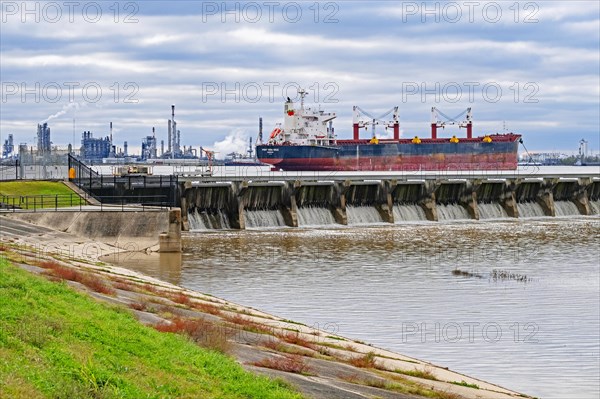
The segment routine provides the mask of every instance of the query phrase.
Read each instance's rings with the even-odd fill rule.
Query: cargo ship
[[[353,139],[338,139],[331,122],[336,118],[336,113],[327,113],[304,106],[305,90],[299,90],[301,102],[298,108],[289,97],[284,105],[284,122],[276,125],[264,144],[260,134],[256,149],[256,156],[259,161],[271,165],[276,170],[301,171],[414,171],[425,170],[429,171],[450,170],[516,170],[518,162],[518,146],[521,141],[521,135],[512,133],[490,134],[478,137],[472,137],[472,117],[470,108],[463,112],[464,120],[458,121],[459,116],[441,121],[439,117],[441,111],[432,107],[431,137],[400,138],[398,106],[387,112],[392,115],[389,120],[382,120],[386,115],[379,117],[373,117],[359,107],[354,106],[353,131]],[[460,128],[466,128],[467,137],[437,138],[437,130],[448,125],[456,125]],[[387,139],[375,137],[375,125],[382,125],[387,129],[393,129],[393,138]],[[366,128],[370,125],[373,131],[371,138],[366,139],[359,138],[360,129]]]

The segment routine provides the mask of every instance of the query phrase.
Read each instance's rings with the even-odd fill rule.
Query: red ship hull
[[[482,142],[483,138],[462,139],[457,143],[451,143],[446,139],[423,139],[421,143],[413,143],[409,140],[381,140],[379,144],[371,144],[366,140],[338,140],[334,146],[272,145],[257,146],[257,155],[259,160],[281,170],[310,171],[407,171],[429,170],[433,171],[450,170],[516,170],[518,162],[518,142],[521,135],[511,134],[501,135],[492,135],[492,142]]]

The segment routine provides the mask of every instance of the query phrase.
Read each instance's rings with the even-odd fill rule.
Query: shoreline
[[[40,274],[45,270],[37,265],[42,261],[52,261],[93,274],[99,279],[116,288],[116,296],[95,293],[84,287],[75,287],[87,291],[98,300],[129,307],[140,322],[149,325],[168,324],[179,318],[206,319],[219,328],[227,328],[228,339],[235,348],[230,354],[248,370],[282,378],[296,386],[306,397],[341,398],[350,390],[358,397],[369,397],[375,389],[383,397],[399,397],[397,384],[410,386],[412,390],[404,391],[417,397],[427,394],[440,394],[434,397],[494,398],[527,397],[523,394],[410,357],[286,319],[243,305],[191,290],[100,260],[105,255],[127,255],[131,253],[101,242],[77,238],[69,234],[25,223],[19,222],[30,234],[22,237],[1,236],[1,241],[13,252],[20,255],[26,262],[18,262],[31,272]],[[268,359],[280,360],[293,355],[314,372],[308,374],[284,372],[275,368],[259,367],[255,364],[269,365]],[[147,308],[136,310],[133,304],[155,303],[161,308],[162,312],[150,312]]]

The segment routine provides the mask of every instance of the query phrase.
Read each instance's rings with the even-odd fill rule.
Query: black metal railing
[[[69,173],[69,180],[89,195],[99,201],[112,204],[133,204],[140,203],[139,199],[142,198],[160,197],[166,199],[158,201],[161,204],[168,202],[171,207],[177,206],[178,200],[178,180],[177,176],[171,175],[124,175],[126,176],[112,175],[114,176],[100,174],[69,153],[68,161]],[[74,176],[70,173],[74,171]],[[137,191],[140,195],[135,195]]]
[[[166,196],[159,195],[149,196],[113,196],[97,197],[100,205],[87,205],[86,201],[78,195],[74,194],[39,195],[28,195],[24,196],[12,195],[4,195],[0,196],[0,211],[11,212],[73,211],[74,210],[83,211],[130,211],[134,212],[141,211],[163,210],[171,207],[171,200]]]
[[[0,180],[15,180],[19,179],[19,171],[20,165],[19,160],[14,160],[10,164],[6,163],[0,164]]]

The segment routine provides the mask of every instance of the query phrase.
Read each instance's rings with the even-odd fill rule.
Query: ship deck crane
[[[384,126],[386,130],[389,128],[393,128],[394,132],[394,140],[399,140],[399,127],[398,106],[394,107],[380,116],[376,117],[358,106],[354,106],[353,109],[354,116],[353,121],[353,126],[354,140],[359,140],[359,129],[364,128],[366,129],[368,125],[371,125],[372,134],[372,138],[375,138],[375,129],[376,125],[380,124]],[[383,119],[390,114],[392,114],[392,119],[387,121]],[[367,116],[371,120],[363,120],[362,115]]]
[[[472,119],[471,106],[464,111],[454,117],[449,117],[441,111],[435,107],[432,107],[431,112],[432,112],[431,127],[431,139],[437,139],[437,129],[440,128],[444,129],[446,125],[458,125],[459,128],[463,128],[463,127],[467,129],[467,137],[468,139],[472,138]],[[465,119],[461,121],[457,120],[465,114]],[[440,115],[446,119],[445,121],[440,121]]]

